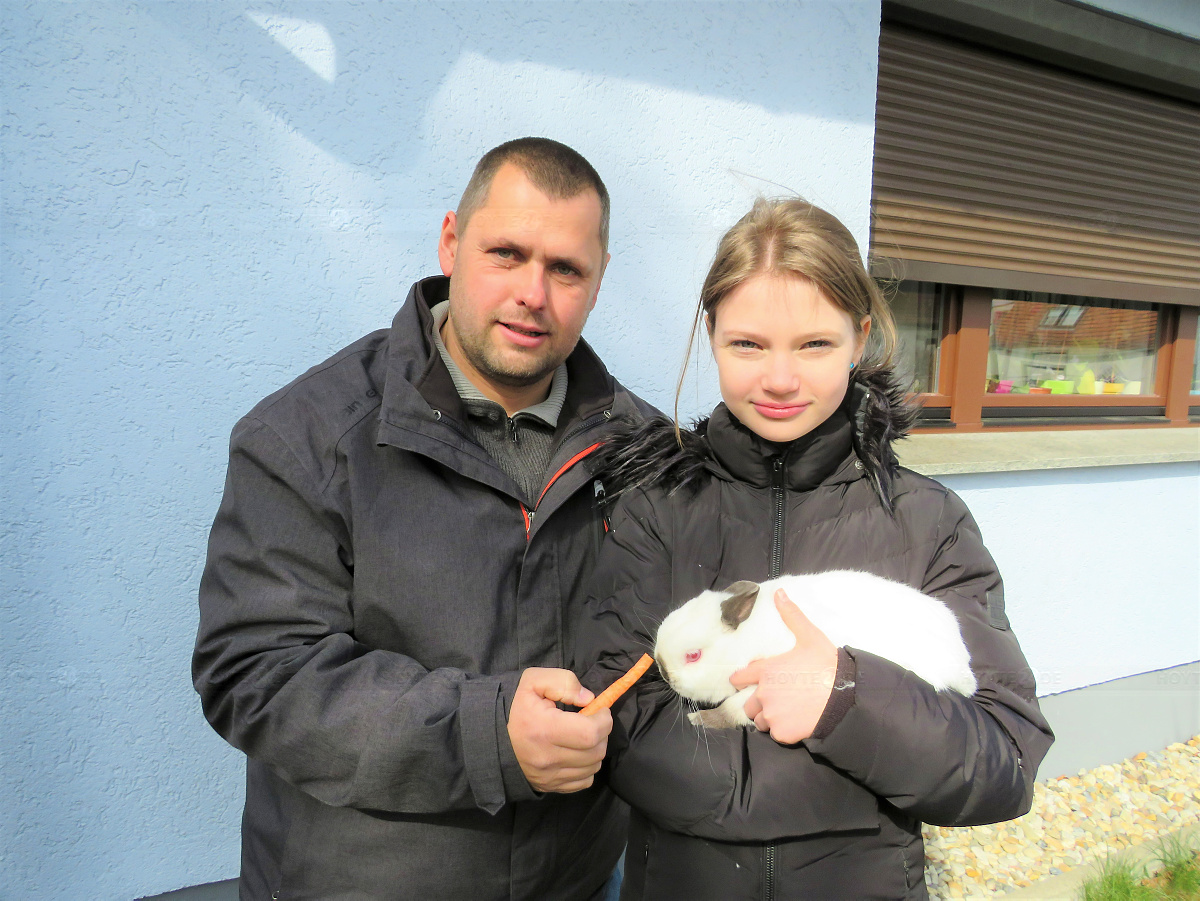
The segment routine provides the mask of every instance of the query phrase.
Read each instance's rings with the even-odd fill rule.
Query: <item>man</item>
[[[367,335],[262,402],[234,428],[224,497],[213,527],[200,593],[201,619],[192,673],[207,717],[218,732],[248,755],[241,898],[426,898],[597,898],[624,844],[624,807],[594,782],[612,723],[607,712],[588,718],[555,704],[582,706],[592,696],[567,669],[586,580],[604,531],[601,490],[585,463],[616,421],[640,418],[651,410],[614,381],[580,335],[607,265],[608,192],[580,154],[556,142],[528,137],[499,146],[482,157],[457,209],[443,220],[438,250],[443,276],[418,281],[389,329]]]

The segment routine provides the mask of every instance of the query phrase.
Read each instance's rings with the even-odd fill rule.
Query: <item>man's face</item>
[[[587,190],[569,199],[551,199],[531,184],[518,167],[507,163],[496,172],[484,204],[477,208],[460,232],[455,212],[446,214],[438,247],[442,272],[450,278],[449,297],[450,313],[442,334],[448,350],[468,378],[485,394],[509,407],[507,400],[541,400],[555,370],[573,350],[596,299],[607,258],[600,241],[601,204],[596,192]]]

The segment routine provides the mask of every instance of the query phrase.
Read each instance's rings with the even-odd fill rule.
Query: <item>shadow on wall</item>
[[[862,109],[861,96],[874,94],[875,67],[846,72],[844,48],[848,41],[867,45],[866,59],[873,59],[876,36],[862,27],[866,17],[859,15],[822,16],[823,31],[793,49],[794,69],[775,64],[786,21],[805,19],[805,3],[537,3],[509,2],[488,4],[482,17],[478,4],[271,4],[258,11],[249,3],[243,12],[224,3],[177,3],[146,5],[145,11],[219,71],[236,79],[240,88],[321,147],[352,165],[393,167],[410,163],[421,145],[421,127],[433,99],[460,58],[473,54],[498,63],[535,64],[598,79],[615,79],[825,120],[869,122],[874,109]],[[839,74],[817,91],[795,89],[819,71]],[[513,98],[497,95],[490,99],[499,116]],[[552,114],[556,104],[569,105],[566,97],[541,97]],[[758,60],[763,66],[748,76],[746,66]],[[847,112],[856,108],[864,115],[855,121]],[[490,85],[474,86],[485,97]],[[870,11],[872,3],[853,4]],[[830,34],[831,24],[845,33]],[[465,149],[472,158],[479,148]],[[392,49],[378,54],[380,44]]]

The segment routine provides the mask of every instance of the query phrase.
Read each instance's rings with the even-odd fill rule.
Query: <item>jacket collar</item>
[[[868,476],[887,509],[892,505],[892,481],[898,465],[891,444],[905,435],[916,415],[908,399],[905,385],[885,369],[876,369],[855,375],[843,404],[825,424],[795,442],[780,444],[766,441],[741,425],[721,403],[710,418],[677,433],[673,422],[661,416],[615,429],[610,442],[595,462],[617,492],[655,485],[670,493],[689,485],[695,487],[712,476],[728,481],[741,480],[761,488],[772,484],[775,459],[782,459],[786,470],[785,484],[794,490],[803,490],[821,483],[844,483]]]
[[[708,443],[716,459],[736,477],[758,486],[772,484],[763,466],[773,466],[775,459],[784,460],[788,487],[794,490],[806,490],[824,482],[841,483],[868,477],[885,507],[891,511],[893,502],[893,483],[898,464],[892,444],[906,436],[916,417],[916,408],[908,399],[906,385],[889,370],[877,368],[856,374],[839,409],[824,423],[808,435],[787,444],[766,442],[740,424],[720,404],[709,426]],[[731,425],[728,429],[719,423],[716,415],[723,410]],[[732,444],[732,448],[718,449],[723,441]],[[722,437],[713,435],[713,425],[717,425]]]
[[[823,482],[837,470],[853,449],[853,423],[848,407],[852,394],[847,391],[847,399],[830,417],[809,433],[791,442],[781,443],[766,440],[743,425],[732,415],[724,403],[717,406],[708,423],[707,436],[710,448],[717,462],[735,478],[758,488],[774,485],[781,476],[783,485],[794,491],[810,490]]]
[[[466,411],[450,376],[433,343],[434,319],[431,308],[448,297],[449,279],[443,275],[421,279],[413,285],[404,304],[395,316],[389,333],[387,370],[380,413],[381,422],[399,426],[415,417],[426,422],[447,417],[457,423],[465,422]],[[568,388],[557,432],[562,434],[572,425],[613,407],[616,384],[594,351],[581,339],[567,360]]]

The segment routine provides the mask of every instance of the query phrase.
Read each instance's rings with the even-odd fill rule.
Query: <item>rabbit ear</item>
[[[732,584],[725,590],[731,593],[729,597],[721,603],[721,621],[729,630],[734,630],[749,616],[761,587],[757,583],[750,581],[740,581]]]

